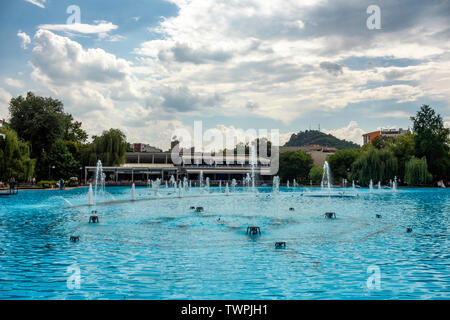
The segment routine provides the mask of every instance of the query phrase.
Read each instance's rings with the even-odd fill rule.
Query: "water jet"
[[[136,200],[135,189],[135,183],[132,184],[131,193],[131,201],[135,201]]]

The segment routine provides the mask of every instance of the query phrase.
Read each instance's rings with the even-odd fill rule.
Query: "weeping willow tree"
[[[125,161],[125,154],[127,149],[127,145],[126,138],[122,131],[118,129],[111,129],[107,131],[104,131],[101,136],[94,136],[93,141],[90,145],[86,150],[88,154],[86,158],[89,165],[95,165],[96,161],[101,159],[103,166],[115,166],[123,164]]]
[[[377,149],[373,147],[369,147],[366,151],[362,152],[352,166],[352,179],[358,180],[362,184],[369,184],[371,178],[375,183],[379,181],[383,182],[393,178],[397,175],[398,165],[397,159],[391,150],[383,149]]]
[[[428,168],[427,161],[425,157],[420,158],[413,157],[406,163],[405,168],[405,181],[410,185],[415,185],[426,184],[432,180],[432,175],[429,173]]]
[[[17,133],[13,130],[9,128],[0,128],[0,153],[0,179],[4,182],[8,182],[12,176],[18,181],[26,181],[29,177],[34,176],[35,164],[35,160],[30,158],[30,149],[29,144],[24,142],[19,139]]]

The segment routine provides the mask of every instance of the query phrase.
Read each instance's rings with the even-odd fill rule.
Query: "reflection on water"
[[[91,208],[84,206],[68,208],[69,204],[85,205],[87,190],[21,192],[18,196],[0,199],[0,299],[285,299],[450,299],[449,249],[448,245],[449,233],[450,191],[433,189],[410,189],[394,194],[363,191],[355,198],[324,198],[302,197],[300,193],[280,188],[280,194],[273,198],[269,189],[260,188],[258,195],[205,196],[117,203],[95,207],[100,223],[88,224]],[[381,290],[369,290],[366,286],[369,266],[379,266],[381,273]],[[80,271],[80,289],[69,289],[67,282],[74,264]],[[109,188],[108,192],[117,200],[130,200],[130,188]],[[253,239],[245,234],[248,225],[260,226],[262,234]],[[136,188],[136,200],[149,197],[148,188]],[[336,211],[337,219],[325,219],[323,213]],[[278,250],[273,245],[279,241],[286,242],[286,249]],[[70,235],[80,235],[80,243],[69,242]],[[191,211],[191,206],[204,208],[203,212]],[[408,226],[414,231],[405,233]]]

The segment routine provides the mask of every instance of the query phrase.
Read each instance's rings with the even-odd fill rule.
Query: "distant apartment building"
[[[147,144],[139,143],[134,143],[133,146],[133,151],[136,152],[150,152],[155,153],[162,152],[162,150],[158,148],[151,146]]]
[[[371,132],[364,134],[363,135],[363,145],[369,144],[370,143],[371,144],[376,137],[380,136],[391,137],[395,138],[404,134],[408,132],[409,130],[410,129],[405,130],[401,128],[397,129],[383,129],[376,131]]]

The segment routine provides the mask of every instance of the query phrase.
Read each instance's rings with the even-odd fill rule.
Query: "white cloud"
[[[408,85],[400,85],[383,86],[369,89],[359,90],[349,88],[345,91],[331,92],[327,94],[326,98],[322,99],[321,105],[326,106],[332,109],[342,108],[346,107],[350,103],[357,103],[367,101],[387,100],[392,99],[396,100],[397,103],[412,102],[425,95],[419,87]]]
[[[444,117],[446,116],[443,117],[444,123],[444,127],[449,128],[450,128],[450,116],[448,116]]]
[[[37,6],[41,8],[45,8],[45,6],[46,0],[24,0],[27,2]]]
[[[292,135],[296,133],[297,132],[286,132],[288,133],[283,133],[281,134],[280,132],[280,146],[282,146],[289,141]]]
[[[256,129],[249,129],[245,130],[241,128],[237,128],[232,125],[227,126],[222,124],[218,124],[214,129],[219,133],[222,138],[222,143],[218,143],[212,147],[214,148],[212,149],[219,150],[227,148],[232,148],[238,143],[247,143],[254,140],[260,136],[260,132]]]
[[[121,35],[110,35],[112,36],[107,36],[106,39],[107,41],[112,42],[118,42],[126,40],[126,37],[125,37]]]
[[[115,115],[121,120],[125,116],[116,114],[115,102],[127,100],[139,99],[140,92],[135,87],[136,81],[131,71],[131,66],[129,62],[101,49],[85,49],[77,42],[65,37],[57,35],[47,30],[40,30],[35,33],[31,64],[33,69],[32,77],[42,94],[50,94],[58,97],[63,101],[70,112],[84,120],[88,120],[85,125],[89,125],[93,112],[100,111],[104,113],[103,117],[106,124],[113,122],[109,118]]]
[[[0,119],[6,119],[8,115],[9,111],[8,112],[9,103],[12,97],[12,95],[8,92],[2,88],[0,86]]]
[[[129,62],[123,59],[119,59],[115,55],[108,53],[101,49],[92,49],[84,50],[80,44],[66,37],[59,36],[47,30],[38,30],[34,37],[35,45],[32,52],[33,77],[41,79],[45,79],[49,82],[65,84],[77,82],[84,82],[111,83],[124,80],[131,75],[130,66]]]
[[[165,120],[168,133],[171,126],[178,126],[186,116],[203,118],[225,116],[232,119],[256,116],[280,121],[287,125],[296,119],[325,111],[329,114],[338,115],[349,105],[372,101],[392,100],[398,103],[416,104],[418,99],[432,99],[449,104],[450,100],[450,45],[445,32],[447,25],[437,13],[435,19],[418,19],[415,27],[401,25],[409,22],[408,18],[396,19],[397,15],[385,20],[395,23],[381,32],[368,32],[364,27],[359,29],[366,10],[359,10],[363,5],[356,1],[345,2],[345,10],[334,2],[322,1],[275,1],[245,0],[239,1],[169,0],[179,7],[177,15],[162,19],[159,25],[150,30],[160,35],[153,40],[142,42],[137,48],[131,49],[135,56],[133,63],[99,48],[83,48],[78,42],[70,40],[67,35],[97,35],[101,41],[121,41],[124,37],[110,34],[118,28],[113,23],[101,21],[93,24],[63,25],[42,25],[33,40],[32,78],[41,90],[60,97],[71,111],[84,118],[87,126],[94,128],[101,122],[103,126],[124,125],[131,136],[148,142],[146,134],[160,134],[148,127]],[[348,61],[355,57],[367,63],[369,59],[384,61],[407,58],[416,60],[407,67],[381,63],[371,67],[352,67]],[[354,121],[344,128],[331,130],[361,144],[361,130]],[[381,112],[373,109],[372,114],[378,117],[402,118],[406,114],[401,111]],[[281,134],[281,140],[289,138],[290,133]],[[396,14],[394,9],[384,11],[390,15]],[[355,18],[354,13],[360,11],[362,16]],[[55,35],[62,31],[66,36]]]
[[[118,28],[118,26],[106,21],[98,21],[97,24],[92,25],[90,24],[75,23],[73,24],[49,24],[39,25],[39,29],[54,31],[61,31],[67,33],[95,34],[99,34],[103,36],[108,33]]]
[[[178,15],[164,20],[151,31],[161,33],[161,38],[144,42],[134,51],[148,67],[148,72],[162,83],[179,86],[188,82],[190,90],[214,91],[222,96],[225,101],[217,112],[224,115],[241,114],[248,116],[257,116],[280,120],[287,124],[312,111],[316,112],[333,110],[337,112],[352,104],[370,101],[394,100],[398,103],[414,102],[420,98],[431,95],[435,98],[450,101],[448,66],[449,57],[436,58],[449,50],[450,46],[442,41],[432,41],[433,35],[444,30],[446,25],[423,21],[431,36],[425,41],[416,28],[408,28],[381,33],[359,34],[365,30],[332,30],[328,24],[316,25],[315,16],[309,16],[309,11],[320,8],[335,10],[338,16],[342,13],[336,5],[328,4],[324,1],[292,2],[264,2],[253,0],[245,0],[238,3],[225,1],[172,0],[179,8]],[[391,71],[389,67],[358,70],[350,69],[341,62],[348,57],[405,58],[424,59],[423,64],[409,69],[407,83],[386,83],[386,72]],[[249,101],[253,101],[259,108],[241,110]],[[327,31],[316,36],[322,30]]]
[[[23,49],[27,49],[28,44],[32,43],[31,42],[31,38],[26,33],[19,30],[17,34],[18,37],[21,38],[22,43],[21,44],[21,45]]]
[[[376,114],[374,114],[373,117],[393,118],[402,119],[408,119],[413,115],[403,111],[391,111],[382,113]]]
[[[271,130],[264,129],[250,128],[246,129],[238,128],[232,125],[217,124],[216,126],[212,128],[202,127],[203,132],[202,143],[203,152],[210,152],[234,148],[237,143],[248,143],[258,138],[266,138],[276,144],[280,145],[281,141],[275,141],[275,136],[273,135]],[[184,144],[182,141],[182,147],[189,147],[193,145],[193,141],[188,142],[184,140]],[[193,138],[192,130],[190,127],[188,131]]]
[[[46,96],[50,95],[57,97],[63,101],[66,111],[72,114],[83,123],[83,127],[91,134],[99,134],[103,131],[112,127],[123,129],[130,141],[143,141],[167,148],[170,143],[170,135],[175,128],[182,127],[181,121],[172,118],[173,112],[168,114],[166,119],[161,119],[164,115],[163,100],[159,99],[147,91],[154,86],[154,82],[139,80],[133,73],[132,63],[98,48],[85,48],[77,42],[66,37],[55,34],[47,30],[38,30],[34,37],[31,63],[33,70],[32,75],[36,88],[36,94]],[[153,113],[154,109],[162,110],[157,114]]]
[[[346,127],[341,128],[332,130],[327,130],[325,129],[321,130],[325,133],[330,134],[340,139],[345,139],[345,140],[354,142],[360,145],[362,144],[362,135],[367,132],[362,129],[358,127],[358,123],[357,122],[352,120],[349,123]]]
[[[8,86],[16,88],[23,88],[24,86],[23,82],[19,80],[11,78],[7,77],[9,78],[5,78],[4,81]]]
[[[184,129],[190,132],[191,127],[185,125],[182,121],[178,120],[170,119],[164,119],[162,120],[147,120],[144,127],[131,127],[133,126],[126,127],[125,132],[131,141],[137,141],[151,144],[161,148],[164,150],[169,150],[171,138],[173,133],[178,129]]]

